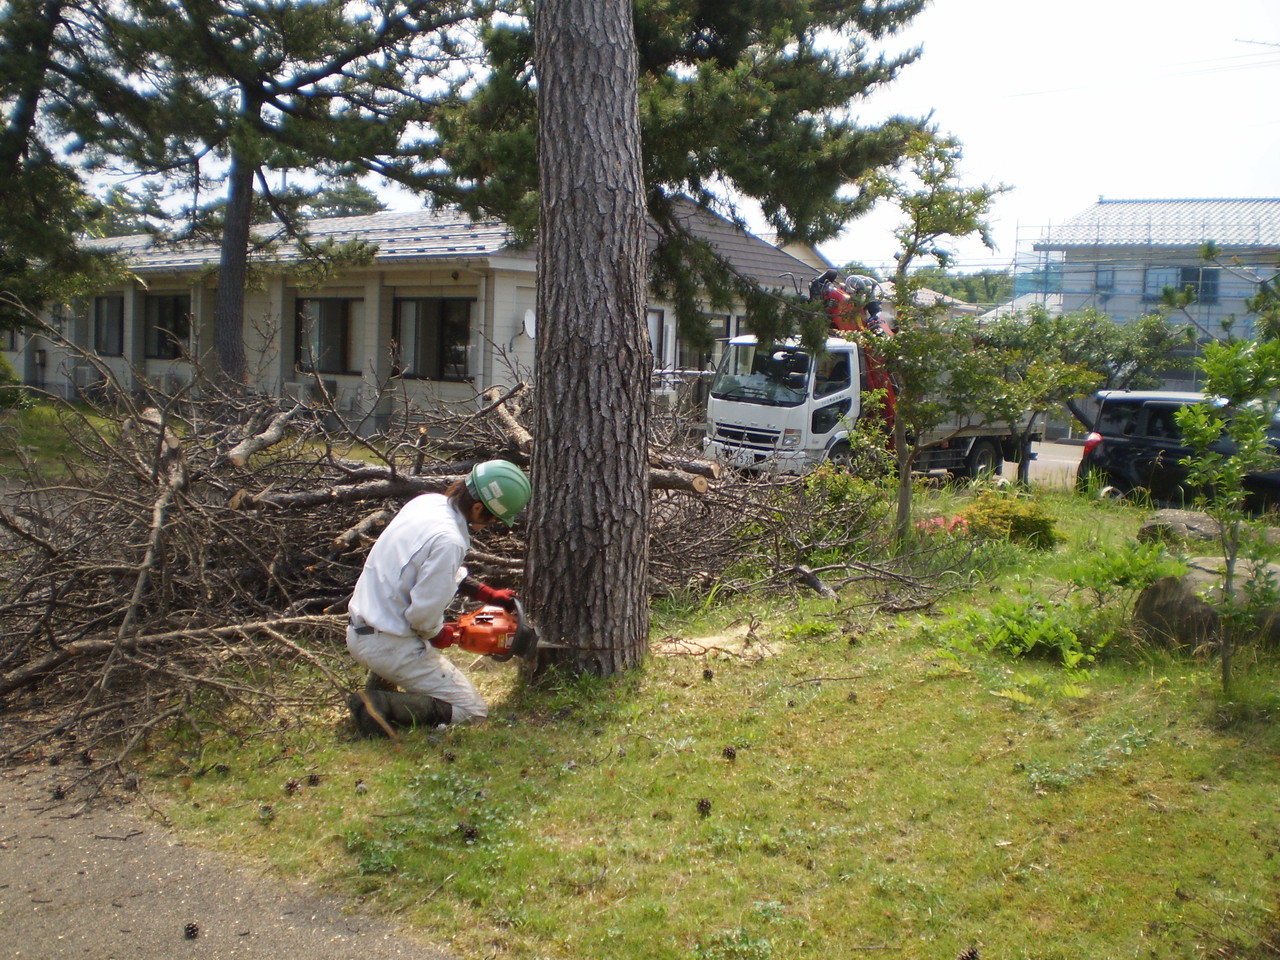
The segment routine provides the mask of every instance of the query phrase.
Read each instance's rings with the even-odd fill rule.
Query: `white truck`
[[[885,416],[893,415],[894,395],[884,371],[860,344],[837,336],[828,337],[824,351],[813,356],[796,341],[760,343],[752,335],[728,339],[710,387],[706,413],[705,454],[711,459],[740,468],[800,476],[825,460],[841,462],[850,458],[849,426],[862,415],[862,394],[869,389],[886,388]],[[977,414],[973,423],[951,423],[935,430],[913,467],[920,472],[946,471],[962,477],[1001,473],[1003,461],[1032,456],[1028,444],[1039,435],[1017,434],[1007,425],[983,424]],[[814,281],[810,288],[823,298],[836,330],[867,329],[878,322],[878,303],[858,294],[853,278],[841,283],[831,271]]]

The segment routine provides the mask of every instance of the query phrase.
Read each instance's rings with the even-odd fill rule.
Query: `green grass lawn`
[[[976,944],[984,958],[1279,957],[1280,743],[1273,721],[1277,672],[1264,660],[1254,663],[1235,704],[1222,701],[1215,666],[1114,640],[1070,696],[1061,692],[1059,665],[944,648],[938,629],[960,611],[1032,590],[1049,605],[1073,595],[1072,570],[1130,539],[1144,515],[1138,509],[1057,494],[1044,498],[1066,540],[1053,551],[1015,551],[995,578],[947,601],[948,609],[895,618],[864,615],[849,599],[744,600],[704,610],[657,610],[653,655],[631,675],[530,691],[510,666],[482,663],[475,674],[492,707],[487,723],[410,735],[398,743],[354,741],[340,703],[300,728],[206,746],[196,763],[159,744],[149,762],[154,799],[188,839],[255,857],[396,917],[463,958],[678,958],[732,960],[881,956],[948,959]]]
[[[19,477],[24,473],[24,462],[38,462],[49,477],[59,477],[64,471],[61,466],[67,459],[76,460],[83,455],[73,438],[77,431],[73,429],[82,414],[92,422],[98,420],[86,411],[80,411],[76,408],[48,403],[38,403],[27,409],[0,409],[0,480]]]

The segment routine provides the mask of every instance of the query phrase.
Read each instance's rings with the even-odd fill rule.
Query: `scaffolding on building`
[[[1176,312],[1193,325],[1199,339],[1253,335],[1255,319],[1245,306],[1245,300],[1255,295],[1262,283],[1276,280],[1278,248],[1267,244],[1261,222],[1206,225],[1199,221],[1163,219],[1144,225],[1089,223],[1087,234],[1078,223],[1017,227],[1014,267],[1014,298],[1021,307],[1035,304],[1068,312],[1092,307],[1122,321],[1160,310],[1164,289],[1193,290],[1194,300]],[[1205,241],[1186,238],[1228,236],[1232,242],[1231,254],[1208,261],[1201,256]],[[1243,238],[1255,241],[1256,246],[1243,247]]]

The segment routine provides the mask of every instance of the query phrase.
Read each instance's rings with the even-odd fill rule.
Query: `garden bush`
[[[1039,501],[1024,494],[990,490],[981,493],[958,513],[972,535],[983,539],[1002,540],[1037,549],[1050,550],[1062,540],[1055,528],[1055,522]]]

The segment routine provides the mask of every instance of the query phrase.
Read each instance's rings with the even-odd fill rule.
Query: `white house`
[[[286,246],[253,262],[253,281],[246,292],[245,335],[251,383],[261,390],[286,395],[307,395],[318,374],[344,410],[367,413],[378,383],[395,375],[412,401],[433,398],[463,402],[533,366],[536,250],[514,245],[507,226],[497,221],[475,222],[458,212],[423,211],[313,221],[309,226],[313,242],[362,240],[378,248],[372,263],[310,286],[305,273],[288,270],[301,260],[295,247]],[[212,353],[218,248],[211,244],[158,244],[146,235],[89,242],[124,254],[135,277],[129,282],[45,314],[66,338],[93,351],[127,387],[135,375],[172,387],[192,376],[189,358]],[[812,266],[688,202],[678,208],[689,232],[710,242],[742,273],[769,289],[793,290],[792,277],[804,284],[816,272]],[[44,337],[14,332],[0,343],[23,382],[67,397],[92,386],[99,376],[92,366]],[[647,308],[656,372],[705,369],[713,358],[707,352],[688,349],[678,336],[672,306],[656,299]],[[742,315],[735,311],[708,315],[716,337],[737,335]]]

